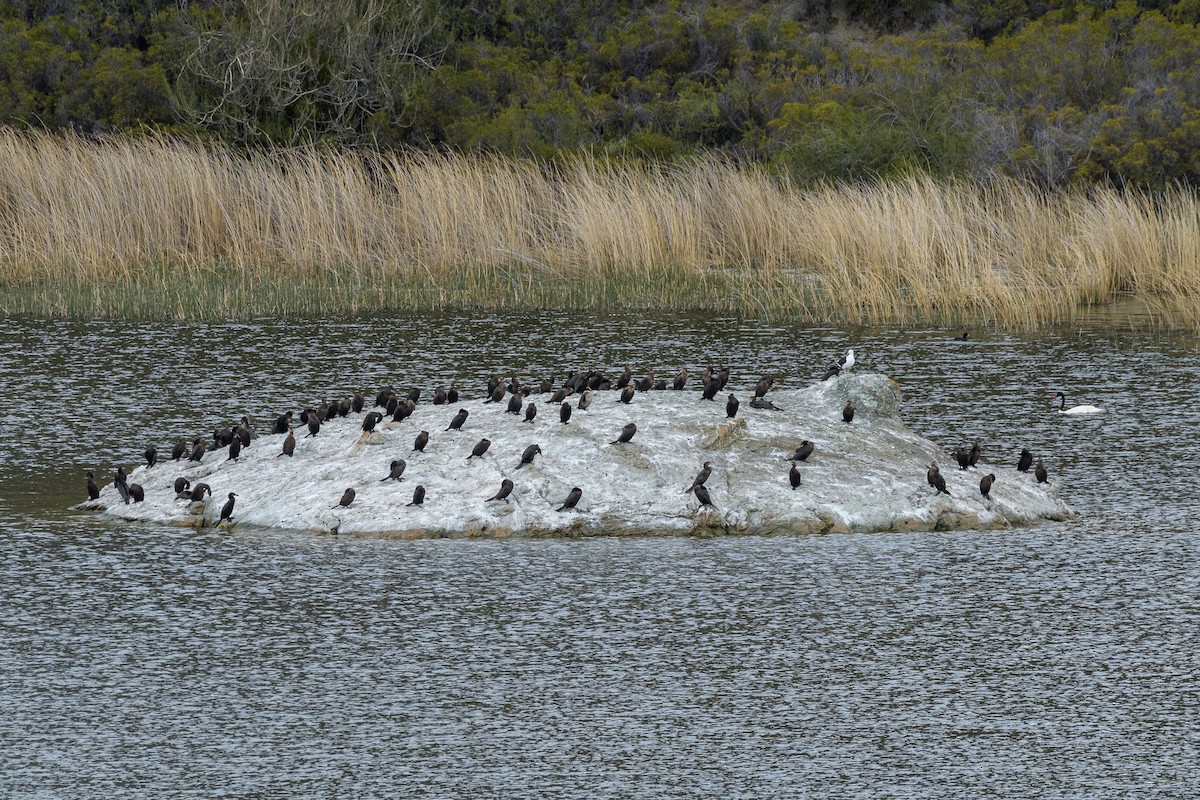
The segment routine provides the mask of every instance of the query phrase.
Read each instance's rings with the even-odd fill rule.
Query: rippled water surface
[[[728,319],[549,314],[194,325],[0,321],[0,395],[8,400],[0,431],[0,678],[0,796],[777,797],[1195,797],[1200,782],[1200,554],[1197,547],[1200,366],[1193,340],[1066,331],[1024,338],[975,333],[966,343],[941,330],[811,329]],[[1079,519],[1008,531],[784,537],[399,542],[246,530],[224,533],[113,523],[67,509],[84,497],[82,472],[138,464],[145,446],[205,432],[246,412],[263,423],[281,410],[385,383],[428,387],[452,380],[473,393],[492,372],[530,376],[592,366],[672,374],[678,366],[728,365],[740,387],[767,370],[794,387],[847,347],[854,346],[862,369],[883,371],[899,380],[908,425],[947,448],[980,437],[986,459],[1008,465],[1024,445],[1043,455]],[[1064,387],[1070,400],[1107,406],[1103,418],[1067,419],[1049,411],[1049,396]]]

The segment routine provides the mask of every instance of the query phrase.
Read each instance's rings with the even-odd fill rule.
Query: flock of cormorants
[[[614,380],[597,371],[571,372],[557,390],[551,377],[534,384],[522,384],[515,376],[505,383],[497,375],[488,380],[485,404],[507,402],[506,413],[520,415],[524,406],[523,423],[533,423],[538,413],[532,396],[550,394],[549,403],[559,405],[559,423],[568,425],[573,408],[568,398],[576,397],[575,408],[584,412],[594,400],[594,392],[619,390],[619,403],[631,404],[637,392],[668,389],[668,382],[649,374],[635,380],[629,366]],[[300,410],[299,415],[289,410],[276,418],[270,431],[284,437],[278,457],[293,456],[297,445],[296,430],[306,429],[303,439],[319,435],[323,423],[338,417],[362,413],[368,405],[361,393]],[[211,437],[196,436],[190,445],[180,437],[171,448],[171,461],[201,462],[210,449],[228,448],[226,458],[233,461],[258,438],[248,417],[243,415],[235,426],[218,428]],[[385,386],[375,395],[374,406],[363,415],[361,428],[365,436],[386,418],[399,422],[412,414],[423,392],[415,387],[402,396],[391,386]],[[700,376],[701,400],[713,401],[730,380],[728,368],[715,372],[709,367]],[[210,486],[202,481],[193,485],[185,476],[173,481],[177,499],[200,503],[213,494]],[[803,483],[797,462],[805,462],[815,451],[815,443],[804,439],[790,456],[789,485],[794,491]],[[712,472],[711,462],[706,462],[684,493],[693,493],[701,507],[716,507],[705,484]],[[144,501],[145,493],[141,485],[128,482],[124,467],[118,467],[112,482],[126,504]],[[757,380],[749,404],[756,409],[779,410],[766,396],[775,382],[772,375],[764,375]],[[856,360],[852,349],[830,364],[821,377],[822,382],[853,368]],[[977,440],[969,450],[958,446],[954,454],[961,471],[974,468],[982,448]],[[452,405],[460,401],[459,390],[453,385],[434,389],[432,405]],[[927,470],[927,481],[937,494],[949,494],[936,460]],[[400,481],[408,464],[404,458],[392,460],[388,474],[380,481]],[[229,491],[217,523],[232,521],[237,494]],[[556,511],[574,510],[582,496],[582,489],[574,486]],[[530,444],[522,453],[517,469],[531,464],[542,451],[538,444]],[[630,443],[638,431],[636,423],[627,423],[611,444]],[[464,407],[455,413],[444,431],[461,430],[470,412]],[[487,501],[507,501],[515,485],[506,477],[497,492]],[[690,378],[687,367],[679,369],[669,387],[674,390],[684,390]],[[725,405],[726,419],[735,419],[741,402],[730,392]],[[356,498],[355,489],[348,486],[333,509],[350,507]],[[485,455],[492,442],[485,437],[474,446],[466,461]],[[86,472],[88,499],[98,500],[100,492],[92,471]],[[423,452],[430,440],[429,431],[421,430],[413,442],[413,452]],[[1025,473],[1033,466],[1033,454],[1023,448],[1016,468]],[[979,487],[982,497],[989,498],[996,476],[990,473],[981,479]],[[424,485],[416,485],[410,506],[421,506],[427,497]],[[1046,483],[1049,475],[1040,456],[1034,469],[1037,482]],[[849,399],[842,410],[842,421],[852,424],[856,409]],[[158,449],[151,445],[144,454],[148,469],[158,463]]]

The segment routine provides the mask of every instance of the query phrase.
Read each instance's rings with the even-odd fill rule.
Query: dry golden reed
[[[960,324],[1029,327],[1075,320],[1117,301],[1134,297],[1157,323],[1200,327],[1200,203],[1189,189],[1151,195],[1105,189],[1052,193],[1016,181],[949,182],[926,179],[799,188],[765,172],[709,158],[664,168],[582,159],[562,164],[422,153],[293,151],[241,154],[213,145],[161,138],[92,140],[0,129],[0,276],[5,314],[193,318],[465,307],[698,309],[849,323]]]

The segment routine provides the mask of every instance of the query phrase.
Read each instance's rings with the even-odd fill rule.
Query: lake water
[[[8,405],[0,435],[0,679],[0,797],[888,797],[1191,798],[1200,786],[1200,446],[1200,364],[1194,339],[1067,330],[1025,337],[934,330],[817,328],[691,316],[585,316],[557,313],[178,325],[0,320],[0,393]],[[206,432],[247,412],[263,426],[279,411],[381,384],[430,387],[453,380],[476,396],[491,373],[533,376],[595,366],[672,375],[678,366],[728,365],[739,387],[769,370],[785,385],[800,386],[851,345],[862,369],[885,372],[901,383],[908,426],[949,449],[980,437],[986,459],[1007,465],[1024,445],[1041,454],[1079,519],[1007,531],[774,537],[402,542],[248,530],[220,533],[111,522],[67,508],[85,497],[83,471],[109,479],[116,464],[136,465],[146,446]],[[1065,419],[1048,407],[1056,389],[1109,410],[1101,418]]]

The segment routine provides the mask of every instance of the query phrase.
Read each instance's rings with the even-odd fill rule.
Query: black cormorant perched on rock
[[[456,387],[452,384],[450,388],[447,391],[447,404],[456,404],[459,400],[459,392]]]
[[[522,454],[520,462],[517,467],[519,469],[533,462],[535,456],[542,453],[540,446],[536,444],[532,444],[527,447]]]
[[[711,378],[706,381],[702,394],[702,399],[712,401],[721,388],[721,384],[719,380],[715,378]]]
[[[712,472],[711,462],[707,461],[703,463],[701,471],[696,475],[691,484],[685,491],[685,493],[694,491],[697,487],[705,484]]]
[[[288,433],[290,430],[290,422],[293,417],[293,412],[289,410],[284,414],[279,415],[275,420],[274,431],[275,433],[280,434]]]
[[[392,412],[392,421],[397,422],[402,421],[411,415],[414,406],[410,400],[406,399],[396,403]]]
[[[444,405],[447,401],[447,393],[444,387],[438,387],[434,389],[433,405]]]
[[[363,418],[362,426],[362,431],[368,433],[373,431],[378,423],[382,420],[383,416],[380,412],[370,411]]]
[[[509,495],[511,494],[514,485],[512,479],[504,478],[501,486],[497,493],[488,500],[487,502],[498,500],[504,500],[507,504]]]
[[[335,509],[338,507],[349,507],[354,500],[356,495],[355,491],[352,487],[348,487],[344,492],[337,505],[331,508]]]
[[[780,407],[776,406],[773,402],[762,397],[752,397],[749,403],[751,408],[776,411],[781,410]]]
[[[537,408],[535,403],[531,401],[527,405],[525,409],[524,422],[533,423],[537,414]]]
[[[968,454],[968,467],[975,467],[981,452],[980,444],[978,440],[976,440]]]
[[[469,415],[468,409],[460,409],[452,419],[446,431],[453,430],[460,430]]]
[[[740,404],[739,401],[735,395],[731,393],[728,397],[726,404],[726,410],[727,418],[731,419],[736,417],[737,411]]]
[[[995,479],[995,474],[988,474],[981,479],[979,487],[981,493],[984,498],[990,498],[990,491]]]
[[[855,413],[855,407],[852,400],[848,399],[842,410],[842,418],[845,423],[852,423]]]
[[[417,485],[414,490],[412,502],[406,505],[413,506],[421,506],[424,501],[426,493],[425,487],[422,485]]]
[[[174,487],[177,499],[181,499],[190,498],[190,492],[188,490],[191,485],[190,481],[185,477],[177,477],[174,482]]]
[[[634,384],[629,384],[622,389],[620,397],[620,402],[627,404],[631,403],[635,395],[636,390]]]
[[[489,448],[491,443],[490,439],[482,438],[474,447],[471,454],[467,458],[468,462],[472,457],[481,457],[486,453]]]
[[[423,452],[424,449],[430,438],[428,431],[422,430],[417,436],[414,441],[413,452]]]
[[[567,497],[562,505],[555,510],[558,512],[575,509],[576,506],[582,495],[582,490],[578,487],[573,487],[570,491]]]
[[[791,467],[789,471],[789,483],[793,491],[801,485],[802,479],[802,474],[798,469],[795,462],[791,462]]]
[[[307,421],[307,425],[309,433],[303,438],[314,437],[319,433],[321,426],[320,420],[317,414],[313,413],[309,413]]]
[[[712,500],[707,487],[703,485],[695,486],[695,495],[699,502],[701,507],[705,506],[709,506],[715,509],[716,507]]]
[[[810,440],[802,440],[801,445],[796,448],[794,454],[786,460],[791,460],[806,461],[809,456],[813,453],[815,446]]]
[[[407,465],[405,459],[396,459],[390,462],[389,474],[379,482],[384,482],[389,480],[400,481]]]
[[[232,521],[232,516],[235,504],[235,498],[238,496],[233,492],[229,492],[227,501],[223,506],[219,516],[218,525],[226,520]]]
[[[764,375],[758,381],[755,388],[755,397],[762,398],[773,385],[773,377],[769,375]]]
[[[89,500],[95,500],[99,498],[100,490],[94,479],[94,474],[91,470],[86,473],[87,479],[87,489]]]
[[[198,436],[193,443],[193,448],[189,457],[189,461],[201,462],[206,450],[206,443],[204,439]]]
[[[673,390],[681,390],[685,388],[689,375],[688,371],[686,367],[682,367],[677,373],[673,381],[672,386]]]
[[[624,389],[630,382],[632,378],[632,374],[630,366],[626,365],[622,373],[618,378],[615,387],[619,389]]]
[[[1027,472],[1031,467],[1033,463],[1033,455],[1027,448],[1023,448],[1020,455],[1017,467],[1017,470],[1021,472]]]
[[[156,447],[152,446],[145,449],[144,456],[147,463],[147,468],[151,468],[156,464],[157,458],[157,451]]]
[[[589,407],[592,401],[593,396],[591,391],[584,391],[580,397],[577,404],[577,408],[582,411],[586,411]]]
[[[565,424],[569,423],[572,412],[572,408],[568,401],[564,401],[560,407],[560,423]]]
[[[521,413],[523,396],[519,393],[513,393],[507,404],[506,413],[519,414]]]
[[[133,483],[128,485],[128,492],[130,497],[134,503],[143,502],[145,496],[143,487],[139,484]]]
[[[241,439],[235,437],[229,444],[228,451],[228,456],[227,460],[238,461],[239,456],[243,445]]]
[[[114,485],[123,499],[125,504],[130,504],[130,498],[126,474],[121,466],[118,466],[114,479]]]
[[[1036,479],[1038,483],[1044,483],[1048,482],[1048,472],[1041,457],[1039,457],[1034,470]]]
[[[960,446],[955,449],[955,457],[960,469],[965,470],[970,466],[970,453]]]
[[[171,455],[172,461],[179,461],[184,455],[188,453],[188,448],[186,442],[183,438],[178,438],[172,449]]]
[[[209,485],[205,483],[199,483],[192,487],[190,498],[193,501],[203,501],[206,495],[211,495],[211,489]]]
[[[287,456],[292,457],[296,446],[296,440],[293,432],[289,430],[287,436],[282,445],[282,452],[276,457]]]
[[[941,474],[937,463],[933,462],[927,472],[927,483],[936,490],[934,494],[943,493],[949,495],[944,478]]]
[[[637,428],[636,424],[631,422],[625,425],[617,439],[609,444],[628,443],[637,432]]]

